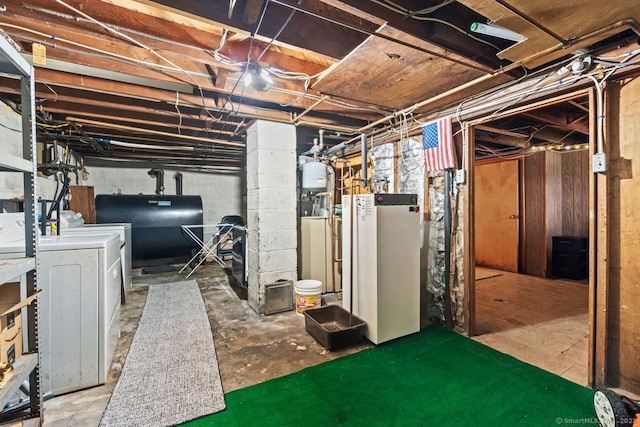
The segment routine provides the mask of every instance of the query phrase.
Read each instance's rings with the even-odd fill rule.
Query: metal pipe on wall
[[[367,182],[368,180],[368,164],[367,157],[368,153],[367,151],[368,147],[367,146],[366,136],[363,132],[361,135],[361,145],[362,167],[362,186],[365,187],[369,184]]]
[[[177,171],[174,175],[174,177],[176,184],[176,195],[183,195],[183,176],[181,172]]]
[[[156,168],[152,169],[148,172],[149,175],[156,178],[156,187],[155,194],[158,195],[163,195],[164,193],[164,171],[161,169],[154,169]]]

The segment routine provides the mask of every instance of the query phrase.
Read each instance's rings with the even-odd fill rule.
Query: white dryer
[[[103,235],[77,235],[43,237],[39,238],[39,257],[38,287],[44,290],[39,299],[39,326],[42,390],[61,394],[105,383],[120,333],[120,318],[119,314],[121,278],[120,255],[120,240],[117,234]],[[24,241],[0,242],[0,258],[12,258],[24,256]]]
[[[119,235],[120,239],[121,247],[120,253],[122,272],[124,280],[124,288],[126,297],[132,288],[132,256],[131,223],[111,223],[109,224],[85,224],[61,229],[61,235],[94,234],[110,234],[114,233]]]

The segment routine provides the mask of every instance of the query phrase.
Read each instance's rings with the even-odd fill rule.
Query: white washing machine
[[[44,291],[39,298],[39,332],[41,361],[40,362],[42,390],[60,394],[98,385],[105,383],[120,333],[120,319],[119,315],[121,278],[120,255],[120,240],[117,234],[103,235],[76,235],[44,237],[39,238],[38,275],[38,287]],[[24,241],[0,241],[0,258],[15,258],[24,256]],[[19,220],[9,218],[10,226],[19,226]],[[7,220],[0,217],[0,225],[7,229]]]
[[[126,297],[132,288],[132,276],[131,272],[132,268],[131,247],[131,223],[113,223],[111,224],[85,224],[62,229],[60,235],[95,234],[110,234],[114,233],[119,235],[121,243],[120,257],[121,259],[122,273],[124,280],[124,288]]]

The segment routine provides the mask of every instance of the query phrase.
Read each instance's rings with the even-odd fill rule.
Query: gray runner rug
[[[173,425],[223,410],[225,403],[210,324],[199,288],[195,280],[184,281],[150,286],[141,318],[120,376],[99,426],[166,426]]]

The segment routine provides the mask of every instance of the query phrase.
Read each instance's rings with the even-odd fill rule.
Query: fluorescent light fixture
[[[525,39],[525,37],[518,33],[495,24],[484,24],[476,22],[471,24],[470,29],[473,32],[499,38],[513,41],[517,42],[521,41]]]

